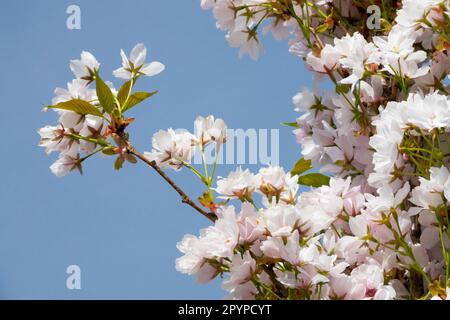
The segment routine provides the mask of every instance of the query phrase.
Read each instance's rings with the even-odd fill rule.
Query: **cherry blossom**
[[[98,70],[100,66],[100,64],[90,52],[84,51],[81,54],[81,60],[71,60],[70,64],[70,68],[74,74],[76,78],[88,83],[92,82],[94,80],[95,74]]]
[[[186,131],[176,132],[172,129],[168,129],[167,131],[161,130],[154,134],[152,140],[153,152],[145,152],[144,155],[151,161],[156,161],[157,164],[163,168],[171,168],[175,170],[180,170],[185,164],[190,162],[192,157],[193,157],[195,145],[195,136]]]
[[[121,50],[122,67],[113,72],[115,76],[126,81],[116,91],[113,84],[100,78],[100,63],[89,52],[82,52],[80,60],[72,60],[70,66],[76,77],[65,89],[56,89],[52,107],[58,117],[57,124],[45,126],[37,131],[41,138],[39,144],[47,154],[58,153],[58,160],[49,168],[57,176],[64,176],[76,169],[81,171],[83,162],[97,153],[116,157],[115,169],[120,169],[126,159],[133,164],[139,160],[153,169],[176,191],[182,201],[211,222],[197,235],[185,235],[177,246],[182,255],[175,261],[178,272],[196,276],[201,284],[219,277],[223,279],[222,286],[230,299],[359,299],[363,300],[424,299],[442,300],[449,298],[450,272],[450,225],[448,211],[450,199],[450,108],[449,97],[450,46],[448,20],[450,13],[450,2],[445,0],[406,0],[383,3],[381,28],[370,28],[365,5],[351,0],[337,1],[201,0],[202,9],[211,9],[218,29],[224,32],[229,44],[256,61],[262,53],[264,36],[271,34],[277,40],[287,39],[290,52],[301,59],[313,77],[313,89],[304,88],[292,98],[298,118],[286,125],[293,126],[300,160],[293,166],[283,167],[269,164],[253,171],[239,167],[223,177],[216,175],[219,151],[227,141],[227,124],[212,115],[195,118],[193,134],[187,130],[161,129],[153,135],[151,152],[140,153],[132,144],[128,128],[135,120],[127,112],[155,93],[133,92],[134,83],[144,75],[153,76],[165,69],[160,62],[145,63],[147,48],[142,44],[135,45],[128,58]],[[197,198],[191,197],[178,186],[168,169],[178,171],[182,168],[192,173],[199,183]],[[205,158],[206,146],[214,147],[216,158],[211,165]],[[201,165],[191,160],[197,150],[203,156]]]
[[[242,199],[249,199],[251,195],[259,186],[258,180],[256,176],[249,171],[248,169],[243,171],[241,167],[238,167],[236,171],[230,173],[227,178],[223,178],[219,177],[217,184],[216,192],[222,196],[219,197],[226,199],[231,199],[235,198]]]
[[[115,77],[128,80],[137,75],[155,76],[163,71],[166,67],[160,62],[156,61],[146,64],[145,61],[147,55],[147,51],[146,47],[142,44],[137,44],[132,50],[128,58],[122,49],[121,51],[122,63],[122,67],[114,71],[113,74]]]

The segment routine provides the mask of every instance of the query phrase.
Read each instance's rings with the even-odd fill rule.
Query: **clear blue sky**
[[[120,66],[119,49],[124,48],[127,52],[139,41],[148,46],[150,59],[162,61],[168,67],[162,75],[141,81],[140,89],[161,91],[155,98],[133,111],[137,120],[131,130],[133,143],[141,150],[150,150],[150,137],[156,130],[170,127],[191,129],[195,116],[213,114],[224,119],[231,128],[280,129],[280,163],[290,169],[301,153],[290,128],[279,126],[281,121],[292,121],[296,116],[290,99],[301,87],[310,85],[310,76],[304,69],[300,60],[288,54],[288,43],[264,38],[265,53],[257,63],[247,57],[239,60],[237,50],[229,47],[222,32],[216,29],[211,12],[201,10],[198,0],[159,1],[155,0],[37,1],[2,1],[0,13],[0,57],[2,71],[0,76],[2,145],[0,195],[0,299],[221,299],[225,294],[218,281],[208,285],[198,285],[195,278],[180,274],[175,269],[175,259],[180,255],[175,246],[185,233],[197,234],[200,228],[208,226],[208,221],[181,204],[176,194],[153,172],[141,164],[116,172],[113,168],[113,159],[96,158],[86,163],[84,177],[75,173],[63,179],[54,178],[48,168],[56,156],[47,157],[37,145],[39,138],[36,132],[38,128],[56,121],[54,113],[41,113],[42,106],[51,102],[55,86],[63,87],[73,77],[68,67],[69,59],[77,58],[82,50],[91,51],[102,63],[104,78],[112,79],[111,71]],[[69,291],[66,287],[66,266],[78,264],[82,271],[82,290]],[[201,186],[188,172],[169,173],[190,195],[197,196]],[[66,8],[71,4],[80,5],[82,13],[82,29],[70,31],[66,27]],[[235,166],[223,165],[217,170],[224,176]]]

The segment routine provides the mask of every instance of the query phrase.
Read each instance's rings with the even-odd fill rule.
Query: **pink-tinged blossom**
[[[241,28],[237,27],[227,35],[227,40],[231,47],[236,48],[240,48],[239,55],[242,58],[244,54],[248,54],[253,60],[257,60],[262,50],[262,46],[259,39],[258,35],[253,33],[252,29],[246,26]]]
[[[202,247],[200,239],[190,234],[184,236],[182,240],[177,245],[177,249],[184,254],[184,255],[176,260],[176,267],[179,272],[191,275],[196,274],[205,262],[204,257],[204,251]]]
[[[271,204],[274,198],[277,202],[281,200],[285,203],[292,203],[298,190],[298,177],[289,173],[285,173],[284,169],[278,166],[269,165],[268,167],[262,168],[260,170],[256,177],[259,187],[257,191],[266,197]]]
[[[81,80],[85,84],[92,82],[94,79],[95,73],[99,70],[100,64],[93,55],[89,52],[83,51],[81,54],[81,60],[70,60],[70,68],[74,74],[76,78]]]
[[[247,202],[242,204],[241,214],[239,215],[237,220],[239,231],[239,244],[251,244],[258,240],[263,239],[266,232],[266,227],[262,217],[254,208],[250,203]]]
[[[311,191],[302,193],[299,198],[296,207],[298,211],[300,228],[306,235],[311,236],[324,229],[328,228],[337,220],[338,216],[342,213],[344,204],[342,197],[338,194],[344,191],[339,188],[335,188],[334,180],[332,178],[329,186],[324,186]]]
[[[195,131],[197,138],[197,140],[201,147],[203,147],[210,143],[214,143],[216,146],[216,150],[220,149],[221,145],[227,142],[227,127],[225,123],[222,119],[216,119],[211,115],[205,118],[200,116],[195,121]]]
[[[423,209],[429,209],[442,205],[444,200],[443,195],[445,195],[446,200],[450,199],[450,173],[446,167],[443,166],[439,168],[435,167],[430,168],[430,180],[423,177],[419,178],[420,185],[413,189],[411,193],[410,201],[415,205]]]
[[[280,236],[276,236],[270,237],[266,240],[262,242],[261,249],[264,254],[269,257],[277,259],[282,259],[289,262],[294,265],[300,264],[300,259],[299,234],[296,229],[292,234],[285,236],[287,240],[283,240]]]
[[[217,188],[214,190],[224,199],[246,199],[250,197],[253,192],[257,189],[259,185],[257,177],[247,169],[243,171],[241,167],[238,167],[236,171],[231,172],[227,178],[219,177],[217,183]]]
[[[140,43],[135,46],[132,50],[128,58],[122,49],[121,51],[122,63],[122,67],[114,71],[113,74],[115,77],[123,79],[128,80],[138,75],[154,76],[164,71],[165,67],[161,62],[155,61],[149,63],[145,63],[147,52],[146,46]]]
[[[291,205],[281,204],[277,204],[261,211],[261,215],[268,231],[269,231],[271,235],[275,237],[288,236],[294,231],[294,228],[299,226],[299,222],[300,218],[299,211],[295,207]]]
[[[80,169],[80,160],[79,155],[71,155],[67,153],[63,153],[65,154],[61,154],[57,161],[53,163],[50,167],[51,172],[57,177],[63,177],[65,176],[72,171],[76,169]]]
[[[38,130],[38,132],[41,137],[39,144],[39,146],[45,148],[47,155],[55,151],[64,151],[68,149],[73,141],[73,140],[65,136],[66,130],[60,125],[58,126],[46,126]]]
[[[231,259],[230,270],[230,274],[231,274],[230,278],[223,283],[223,288],[229,291],[231,291],[236,287],[244,284],[250,281],[252,276],[256,269],[256,261],[252,258],[251,253],[247,251],[244,255],[238,254],[233,255]]]
[[[144,154],[150,161],[154,161],[162,168],[169,168],[179,171],[185,164],[190,162],[193,156],[195,148],[196,137],[186,131],[176,132],[171,128],[166,131],[161,130],[154,134],[152,140],[153,152],[145,152]]]
[[[314,94],[315,93],[313,93],[307,89],[303,89],[303,90],[296,94],[293,98],[293,104],[296,106],[295,111],[300,112],[305,112],[311,108],[315,103],[316,105],[316,98]]]
[[[429,66],[420,66],[427,58],[425,51],[416,51],[413,46],[417,36],[413,33],[409,33],[409,34],[399,27],[394,27],[387,37],[374,37],[373,41],[378,49],[374,55],[384,67],[386,71],[393,75],[402,75],[412,79],[420,77],[426,74],[429,70]]]
[[[369,262],[354,269],[349,276],[345,276],[334,278],[331,283],[331,287],[332,295],[348,300],[391,300],[396,297],[396,293],[392,286],[384,284],[384,278],[383,271],[379,265],[374,260],[370,260]]]
[[[374,122],[376,129],[376,134],[371,137],[370,142],[370,146],[376,150],[373,157],[374,171],[369,177],[369,183],[375,187],[379,187],[386,183],[398,182],[394,174],[395,169],[403,169],[405,161],[399,150],[406,131],[413,126],[428,133],[434,129],[445,128],[450,127],[450,104],[446,96],[435,92],[425,96],[418,94],[409,94],[407,101],[397,102],[389,102],[378,118]]]
[[[436,6],[441,3],[446,2],[442,0],[403,0],[401,9],[397,11],[397,15],[396,20],[397,24],[402,28],[408,30],[415,30],[418,26],[423,27],[426,25],[419,21],[426,17],[430,12],[433,6]]]

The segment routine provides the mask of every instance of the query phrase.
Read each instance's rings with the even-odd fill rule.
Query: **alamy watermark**
[[[72,290],[81,290],[81,268],[77,265],[71,265],[67,267],[66,272],[69,275],[66,280],[66,285],[67,289]]]
[[[69,16],[68,16],[66,21],[66,25],[69,30],[81,30],[81,9],[79,5],[72,4],[67,7],[66,12]],[[371,30],[381,29],[381,8],[377,5],[369,5],[366,10],[368,17],[366,23],[367,28]]]
[[[215,144],[210,144],[204,149],[205,161],[208,165],[214,164],[217,156],[217,164],[238,165],[265,165],[270,164],[275,165],[279,165],[280,161],[280,138],[279,129],[257,129],[251,128],[245,130],[240,128],[238,129],[227,129],[227,142],[222,146],[216,155]],[[197,148],[193,158],[193,164],[200,165],[204,164],[201,151]]]
[[[371,30],[376,30],[381,28],[381,10],[379,6],[377,5],[370,5],[367,9],[366,11],[369,16],[368,17],[366,23],[367,28]]]
[[[71,5],[67,7],[66,12],[69,16],[67,18],[66,23],[67,29],[72,30],[80,30],[81,28],[81,8],[77,5]]]

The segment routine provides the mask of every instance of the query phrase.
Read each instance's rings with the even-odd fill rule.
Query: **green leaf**
[[[149,93],[150,92],[136,92],[131,95],[128,100],[128,101],[124,107],[123,105],[122,112],[129,110],[138,104],[142,102],[152,96],[156,94],[159,91],[157,91]]]
[[[53,106],[49,106],[48,108],[55,109],[59,109],[71,111],[75,112],[82,115],[86,115],[88,114],[100,117],[104,116],[103,115],[99,109],[85,100],[78,99],[74,99],[69,101],[59,103]]]
[[[120,156],[119,155],[115,161],[114,166],[115,170],[120,170],[122,167],[124,162],[124,158]]]
[[[118,94],[117,95],[117,99],[119,102],[121,107],[123,107],[124,103],[125,103],[129,93],[130,93],[131,87],[132,89],[133,80],[128,80],[130,81],[125,82],[119,90]]]
[[[113,110],[115,105],[115,98],[111,90],[108,86],[101,78],[97,73],[96,78],[96,89],[97,95],[101,105],[104,109],[106,112],[110,114]]]
[[[303,158],[301,158],[295,165],[294,169],[291,172],[292,175],[299,175],[306,171],[311,169],[312,167],[311,160],[306,160]]]
[[[289,127],[299,128],[298,123],[296,122],[282,122],[281,124],[285,126],[291,126]]]
[[[111,156],[117,153],[114,152],[114,147],[107,147],[103,149],[102,152],[103,154]]]
[[[324,175],[319,173],[310,173],[299,177],[298,183],[301,185],[316,187],[318,187],[329,184],[330,177]]]

